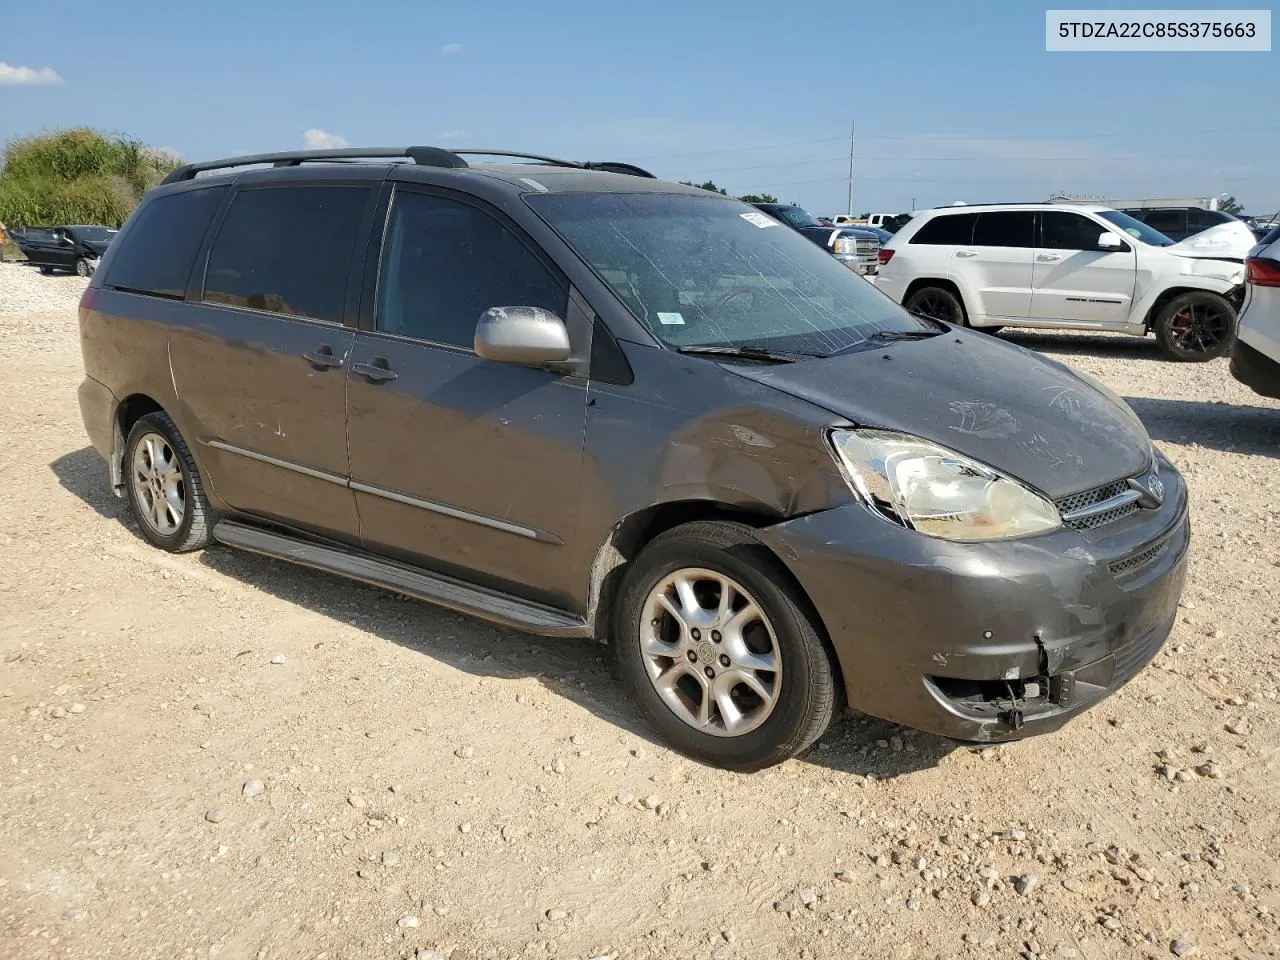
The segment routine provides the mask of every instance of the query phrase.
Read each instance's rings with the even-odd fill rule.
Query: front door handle
[[[1063,259],[1061,255],[1057,254],[1040,254],[1035,258],[1039,262],[1057,262]]]
[[[389,368],[388,361],[382,357],[376,357],[371,363],[357,363],[352,366],[352,371],[365,377],[372,382],[384,382],[396,379],[399,375]]]
[[[977,252],[969,250],[958,250],[955,255],[959,258],[971,258],[977,256]]]
[[[301,355],[314,367],[323,369],[343,366],[343,360],[341,356],[335,355],[330,344],[322,344],[313,350],[306,351]]]

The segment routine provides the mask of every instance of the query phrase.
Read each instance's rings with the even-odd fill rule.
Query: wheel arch
[[[111,484],[117,496],[123,495],[123,462],[125,442],[132,428],[137,421],[148,414],[156,412],[166,412],[163,406],[152,397],[143,393],[134,393],[128,395],[118,403],[113,419],[114,431],[112,451],[109,467]]]
[[[912,280],[904,292],[900,304],[905,308],[908,301],[916,292],[927,287],[938,287],[946,290],[958,298],[965,313],[965,322],[972,315],[971,302],[959,285],[954,279],[942,277],[923,277]]]
[[[1143,324],[1145,332],[1152,332],[1155,328],[1155,322],[1161,311],[1171,300],[1183,294],[1192,293],[1212,294],[1228,301],[1238,314],[1243,301],[1244,287],[1240,285],[1234,285],[1224,282],[1222,290],[1204,286],[1174,285],[1162,290],[1153,297],[1143,315]]]

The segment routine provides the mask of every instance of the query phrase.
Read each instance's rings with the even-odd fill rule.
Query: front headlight
[[[852,237],[840,237],[835,240],[832,246],[833,253],[837,255],[854,255],[857,253],[856,244],[856,238]]]
[[[1020,538],[1061,528],[1061,516],[1053,503],[1009,477],[950,449],[909,435],[879,430],[839,429],[830,433],[834,453],[856,495],[882,515],[920,533],[945,539],[968,542]]]

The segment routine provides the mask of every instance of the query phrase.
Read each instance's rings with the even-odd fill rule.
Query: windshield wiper
[[[945,330],[915,330],[913,331],[878,331],[870,335],[868,339],[875,342],[892,342],[928,339],[943,334]]]
[[[684,354],[700,354],[716,356],[736,357],[777,362],[793,362],[808,358],[812,355],[789,353],[755,345],[727,345],[695,345],[678,347],[677,352]]]

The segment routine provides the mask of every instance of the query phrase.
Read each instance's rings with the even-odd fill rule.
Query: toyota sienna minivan
[[[1186,486],[1126,404],[1099,384],[1041,355],[950,323],[911,315],[811,242],[745,203],[659,180],[630,165],[413,147],[275,154],[183,166],[147,195],[110,247],[81,301],[83,423],[147,541],[170,552],[224,544],[366,582],[536,635],[596,638],[611,645],[625,687],[647,720],[677,749],[711,764],[752,771],[799,753],[821,736],[842,706],[966,742],[987,744],[1054,730],[1125,683],[1153,657],[1171,630],[1185,574],[1189,535]]]

